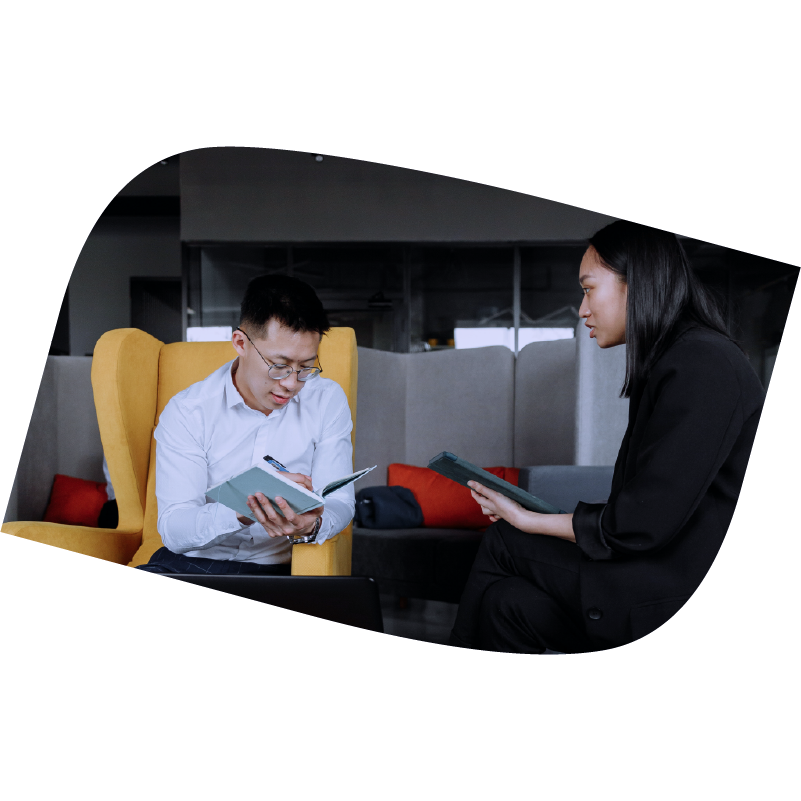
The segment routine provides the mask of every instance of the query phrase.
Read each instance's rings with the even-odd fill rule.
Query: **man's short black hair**
[[[330,326],[326,313],[313,288],[303,281],[283,274],[259,276],[250,281],[241,305],[240,327],[245,326],[250,336],[256,339],[263,339],[268,321],[274,319],[295,332],[316,332],[321,335],[328,331]]]

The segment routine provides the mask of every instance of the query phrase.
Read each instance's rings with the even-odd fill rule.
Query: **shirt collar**
[[[239,404],[245,405],[244,400],[234,384],[232,376],[234,368],[238,361],[238,357],[228,364],[225,373],[225,380],[224,382],[226,405],[229,409]]]

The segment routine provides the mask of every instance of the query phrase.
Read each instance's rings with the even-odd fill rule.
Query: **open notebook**
[[[313,492],[287,478],[277,469],[266,463],[259,463],[231,478],[209,488],[206,492],[207,497],[228,507],[245,517],[252,517],[252,513],[247,504],[247,497],[261,491],[272,503],[275,509],[280,513],[280,508],[273,502],[276,496],[283,497],[295,514],[302,514],[316,508],[324,507],[326,497],[337,490],[357,480],[371,471],[375,466],[361,470],[331,482],[318,492]]]

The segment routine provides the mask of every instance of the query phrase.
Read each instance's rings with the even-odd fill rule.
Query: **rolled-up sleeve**
[[[572,522],[576,543],[586,556],[594,560],[604,560],[613,558],[614,553],[608,545],[601,526],[601,520],[607,504],[600,503],[591,503],[579,502],[573,514]]]
[[[637,426],[644,426],[630,479],[604,504],[579,503],[572,519],[577,544],[589,559],[600,560],[658,550],[665,547],[681,531],[698,506],[731,450],[743,425],[741,391],[734,369],[719,353],[703,343],[694,343],[692,358],[684,358],[684,347],[676,347],[658,363],[645,390],[650,393],[651,413],[647,420],[637,420]]]

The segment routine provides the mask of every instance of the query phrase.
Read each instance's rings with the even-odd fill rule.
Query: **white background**
[[[4,14],[3,251],[0,327],[4,383],[0,505],[7,499],[63,293],[79,251],[104,205],[138,172],[172,153],[216,145],[265,146],[350,157],[430,171],[534,194],[794,264],[798,263],[798,50],[790,3],[381,3],[227,4],[145,2],[132,5],[85,2],[22,4]],[[798,428],[793,411],[799,387],[796,296],[740,502],[723,550],[703,585],[676,619],[646,639],[616,651],[558,658],[532,658],[457,650],[346,629],[0,534],[3,699],[0,786],[8,798],[246,798],[291,793],[291,797],[444,797],[783,798],[792,795],[798,749]]]

